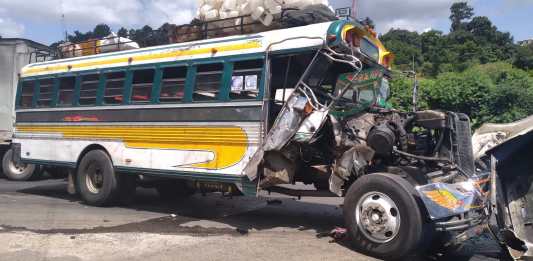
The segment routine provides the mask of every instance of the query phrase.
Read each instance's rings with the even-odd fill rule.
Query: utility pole
[[[352,0],[352,15],[353,19],[357,20],[357,0]]]

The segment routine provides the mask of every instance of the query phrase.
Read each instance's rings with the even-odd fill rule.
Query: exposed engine
[[[394,110],[382,110],[375,112],[355,115],[338,120],[332,115],[312,143],[292,142],[279,153],[269,153],[270,157],[275,154],[280,163],[279,157],[283,158],[286,166],[297,166],[290,170],[284,167],[267,165],[266,178],[262,184],[265,188],[275,183],[268,176],[278,178],[286,175],[285,182],[290,183],[301,181],[314,184],[318,188],[328,188],[337,195],[342,196],[345,188],[360,176],[369,173],[384,172],[405,175],[415,184],[422,185],[438,182],[456,182],[466,180],[474,171],[468,142],[461,144],[461,140],[467,140],[470,136],[469,120],[465,115],[432,111],[423,111],[412,113],[401,113]]]

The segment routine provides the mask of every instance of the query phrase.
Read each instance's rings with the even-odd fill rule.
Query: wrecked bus
[[[367,28],[357,22],[345,19],[286,29],[71,58],[31,64],[22,69],[16,104],[17,121],[14,142],[14,161],[70,168],[69,185],[87,204],[101,206],[131,199],[137,185],[154,186],[163,197],[180,197],[196,192],[216,191],[234,195],[256,195],[260,189],[304,197],[310,193],[281,185],[300,183],[313,184],[317,191],[329,196],[344,197],[344,216],[351,240],[357,249],[374,256],[400,258],[425,248],[435,238],[456,238],[484,220],[485,180],[475,173],[469,119],[461,113],[433,111],[400,112],[388,105],[391,55]]]

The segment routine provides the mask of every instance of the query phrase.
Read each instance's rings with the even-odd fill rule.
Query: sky
[[[65,29],[70,32],[77,30],[84,32],[91,30],[97,23],[106,23],[116,30],[123,26],[127,28],[138,28],[147,24],[155,28],[166,22],[178,24],[188,23],[195,16],[197,0],[69,0],[0,0],[0,35],[4,37],[21,37],[48,44],[64,38]],[[449,16],[449,8],[455,0],[358,0],[357,14],[359,18],[370,17],[375,21],[378,33],[385,33],[392,28],[399,28],[417,31],[421,32],[432,29],[448,32],[450,27]],[[533,0],[468,0],[475,9],[475,15],[489,17],[500,30],[510,32],[516,41],[533,38]],[[331,6],[335,8],[351,6],[351,0],[329,0]]]

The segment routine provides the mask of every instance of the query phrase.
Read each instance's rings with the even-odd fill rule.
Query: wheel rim
[[[86,180],[87,188],[90,192],[94,194],[98,194],[101,190],[103,186],[103,173],[101,168],[95,164],[93,163],[88,166],[86,176]]]
[[[27,164],[21,163],[16,164],[13,160],[9,160],[8,167],[9,171],[14,175],[20,176],[18,175],[23,175],[28,166]]]
[[[360,232],[364,234],[368,239],[376,243],[387,243],[394,239],[398,234],[401,222],[400,217],[400,213],[395,203],[391,198],[384,194],[379,192],[368,192],[358,201],[355,212],[356,221]]]

